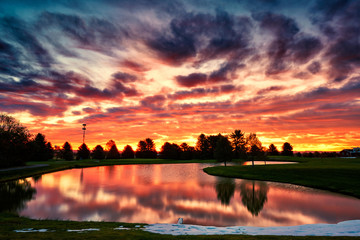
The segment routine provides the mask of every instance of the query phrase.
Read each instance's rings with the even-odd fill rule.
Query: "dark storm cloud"
[[[137,80],[137,77],[134,75],[129,74],[124,72],[117,72],[113,74],[112,73],[112,77],[115,79],[120,81],[124,83],[131,82],[133,82]]]
[[[288,40],[293,38],[295,34],[297,34],[300,30],[297,23],[296,24],[295,20],[286,16],[269,12],[259,12],[261,13],[256,13],[252,14],[253,19],[254,19],[259,22],[261,29],[265,30],[270,31],[276,36],[279,36],[280,39],[283,39]]]
[[[165,104],[166,98],[164,95],[152,95],[154,96],[150,96],[146,97],[140,101],[141,105],[144,107],[149,108],[153,110],[161,110],[163,109]]]
[[[107,20],[94,17],[81,17],[76,15],[72,15],[60,13],[48,12],[43,12],[39,17],[36,25],[44,35],[52,34],[51,30],[57,30],[59,31],[69,38],[78,43],[78,48],[84,48],[104,53],[110,55],[112,54],[108,47],[119,47],[122,41],[122,37],[127,35],[126,31],[116,26],[111,22]],[[51,43],[59,53],[62,53],[67,56],[71,56],[72,53],[68,51],[63,45],[56,40],[52,39]]]
[[[313,8],[316,12],[321,12],[322,21],[329,21],[333,19],[335,17],[340,14],[341,15],[345,11],[346,11],[351,4],[357,0],[317,0]]]
[[[208,89],[204,88],[195,88],[188,91],[178,91],[168,96],[170,98],[176,100],[190,98],[195,98],[205,96],[209,94],[220,93],[219,88],[212,88]]]
[[[358,40],[360,37],[359,33],[358,39],[352,38],[354,39],[340,39],[330,47],[326,54],[327,57],[329,57],[329,61],[332,67],[330,71],[330,76],[332,76],[335,81],[341,81],[347,78],[349,74],[350,74],[356,69],[360,67],[360,41]],[[359,10],[360,12],[360,7]]]
[[[227,12],[218,10],[215,16],[210,14],[196,13],[185,13],[173,19],[167,28],[161,33],[157,33],[158,37],[147,41],[147,45],[156,52],[161,59],[171,65],[181,65],[189,59],[197,57],[199,62],[207,61],[216,58],[228,57],[238,51],[244,51],[249,45],[251,33],[251,20],[246,17],[236,17],[227,13]]]
[[[65,112],[66,108],[67,107],[63,106],[52,106],[42,103],[27,101],[19,100],[8,96],[6,97],[1,97],[0,95],[0,109],[2,109],[11,113],[27,111],[29,111],[32,115],[37,116],[38,116],[61,115],[64,110]]]
[[[231,80],[237,76],[235,74],[237,69],[245,67],[245,65],[243,64],[238,64],[234,62],[228,62],[224,64],[217,70],[212,72],[209,76],[208,80],[211,82],[225,82]]]
[[[30,32],[31,26],[19,19],[14,17],[4,17],[0,19],[0,25],[3,30],[7,35],[7,38],[10,39],[22,47],[31,58],[29,61],[33,59],[39,63],[43,67],[50,67],[54,60],[50,54],[42,44],[38,40],[33,33]]]
[[[215,87],[209,88],[194,88],[188,91],[187,90],[183,91],[178,91],[172,94],[169,94],[168,97],[169,99],[178,100],[189,98],[200,98],[206,96],[225,94],[226,94],[238,91],[242,89],[230,84],[226,85],[216,86]]]
[[[292,55],[292,59],[297,63],[305,63],[309,61],[316,54],[322,49],[322,44],[319,39],[316,38],[311,36],[306,36],[294,41],[295,42],[290,45],[290,51]]]
[[[122,66],[123,66],[133,71],[138,72],[142,72],[149,71],[150,69],[150,68],[144,65],[140,64],[139,63],[128,60],[126,60],[122,62]]]
[[[237,88],[236,86],[229,84],[225,85],[220,86],[220,91],[223,93],[228,93],[241,90],[241,88]]]
[[[295,20],[287,16],[268,12],[263,13],[256,13],[252,15],[254,19],[259,22],[260,28],[264,31],[266,31],[274,36],[274,40],[269,45],[267,52],[271,61],[265,73],[269,75],[281,73],[290,69],[292,63],[301,64],[306,63],[313,58],[316,54],[320,52],[323,47],[321,41],[317,38],[300,32],[300,28]]]
[[[314,9],[318,14],[313,19],[315,24],[318,24],[328,38],[328,42],[327,45],[329,46],[324,55],[324,60],[328,60],[331,67],[328,73],[330,78],[335,81],[342,81],[348,78],[360,65],[360,40],[359,24],[360,20],[360,2],[355,0],[346,0],[342,1],[338,0],[325,1],[321,0],[316,3]]]
[[[23,79],[20,81],[19,82],[15,81],[12,79],[4,80],[4,79],[0,81],[0,92],[11,92],[34,91],[38,90],[39,87],[41,87],[39,83],[38,85],[34,80],[30,79]]]
[[[192,74],[185,76],[183,76],[179,75],[175,77],[175,79],[180,86],[189,87],[193,87],[198,85],[202,85],[206,83],[207,81],[207,75],[202,73],[192,73]]]
[[[20,60],[21,56],[21,52],[17,49],[11,44],[7,42],[0,39],[0,73],[12,76],[18,76],[22,70],[28,68],[22,64]]]
[[[44,12],[39,17],[37,25],[42,28],[56,27],[62,30],[63,33],[82,44],[86,45],[90,45],[90,43],[94,42],[94,32],[90,31],[89,30],[85,21],[81,18],[77,16],[73,15],[69,15],[60,13],[56,13]]]
[[[273,86],[263,89],[259,90],[257,93],[257,95],[261,95],[274,92],[275,91],[280,91],[285,89],[285,87],[279,86]]]
[[[313,74],[314,74],[318,73],[321,69],[321,64],[319,62],[316,61],[312,62],[309,66],[308,64],[307,70]]]
[[[93,85],[91,80],[80,74],[73,72],[69,72],[63,73],[55,71],[43,71],[31,75],[31,77],[23,78],[18,82],[11,78],[0,78],[0,93],[10,98],[14,94],[21,94],[21,96],[33,100],[50,102],[50,105],[45,104],[41,105],[33,103],[30,100],[27,104],[23,104],[23,108],[28,110],[35,115],[42,115],[47,111],[41,112],[48,107],[48,114],[60,114],[60,111],[66,111],[68,107],[75,106],[80,104],[87,99],[100,99],[100,100],[117,98],[117,101],[121,101],[123,96],[136,96],[139,94],[135,87],[131,87],[126,86],[118,79],[112,79],[107,88],[100,89]],[[20,104],[14,104],[14,109],[20,109]],[[130,75],[125,74],[121,79],[124,80],[124,76],[131,78]],[[68,94],[72,94],[76,97],[69,97]],[[87,112],[87,108],[83,111]],[[7,106],[3,105],[4,109]]]

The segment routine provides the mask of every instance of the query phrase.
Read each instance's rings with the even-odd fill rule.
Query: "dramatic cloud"
[[[198,85],[202,85],[206,83],[207,81],[207,76],[206,74],[198,73],[193,73],[187,76],[182,76],[180,75],[175,77],[175,78],[177,82],[180,86],[189,87],[193,87]]]
[[[32,131],[44,133],[53,144],[62,145],[65,140],[80,144],[81,123],[88,123],[88,142],[91,146],[105,143],[112,138],[120,145],[131,144],[134,148],[139,140],[151,136],[159,149],[164,141],[194,144],[199,133],[213,134],[229,132],[239,128],[246,132],[258,132],[265,146],[273,142],[279,147],[285,141],[291,141],[296,150],[338,150],[359,145],[359,124],[360,34],[359,30],[360,14],[360,2],[355,0],[265,1],[153,1],[62,1],[52,2],[42,1],[14,3],[9,0],[0,1],[0,111],[12,115],[17,118]]]

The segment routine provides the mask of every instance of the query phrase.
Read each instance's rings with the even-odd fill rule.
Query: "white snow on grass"
[[[48,229],[40,229],[26,228],[28,229],[14,230],[16,232],[22,233],[37,232],[48,232]]]
[[[69,232],[80,232],[95,231],[100,231],[100,229],[94,228],[87,228],[89,229],[84,229],[74,230],[70,230],[70,229],[66,231]]]
[[[113,229],[116,230],[130,230],[130,228],[122,227],[124,226],[120,226],[116,228]]]
[[[180,235],[219,235],[232,234],[255,235],[278,235],[301,236],[360,236],[360,220],[353,220],[337,223],[339,224],[314,224],[283,227],[247,227],[243,226],[225,227],[200,226],[196,225],[178,224],[153,224],[145,226],[144,231],[161,234]]]

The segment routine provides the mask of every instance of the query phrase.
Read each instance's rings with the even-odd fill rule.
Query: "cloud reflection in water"
[[[175,223],[180,216],[186,224],[193,224],[223,226],[233,226],[237,225],[252,226],[283,226],[318,223],[334,223],[345,220],[360,219],[360,200],[320,191],[299,187],[293,189],[292,185],[243,180],[222,179],[207,175],[202,170],[206,165],[194,164],[173,164],[169,165],[129,165],[80,169],[75,169],[43,175],[37,182],[31,181],[37,192],[36,199],[29,201],[26,209],[19,211],[21,215],[33,218],[134,222],[157,223]]]

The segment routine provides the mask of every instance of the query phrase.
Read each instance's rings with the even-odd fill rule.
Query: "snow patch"
[[[145,231],[162,234],[179,235],[219,235],[232,234],[255,235],[277,235],[300,236],[360,236],[360,220],[350,220],[352,221],[347,221],[336,224],[312,224],[295,226],[281,227],[247,227],[243,226],[225,227],[202,226],[182,224],[153,224],[145,226]]]
[[[100,231],[100,229],[94,228],[88,228],[90,229],[86,229],[72,230],[68,229],[67,232],[80,232],[95,231]]]
[[[130,228],[122,227],[124,226],[120,226],[116,228],[113,229],[116,230],[130,230]]]
[[[26,228],[28,229],[14,230],[16,232],[22,233],[37,232],[47,232],[50,230],[46,229],[40,229]]]

